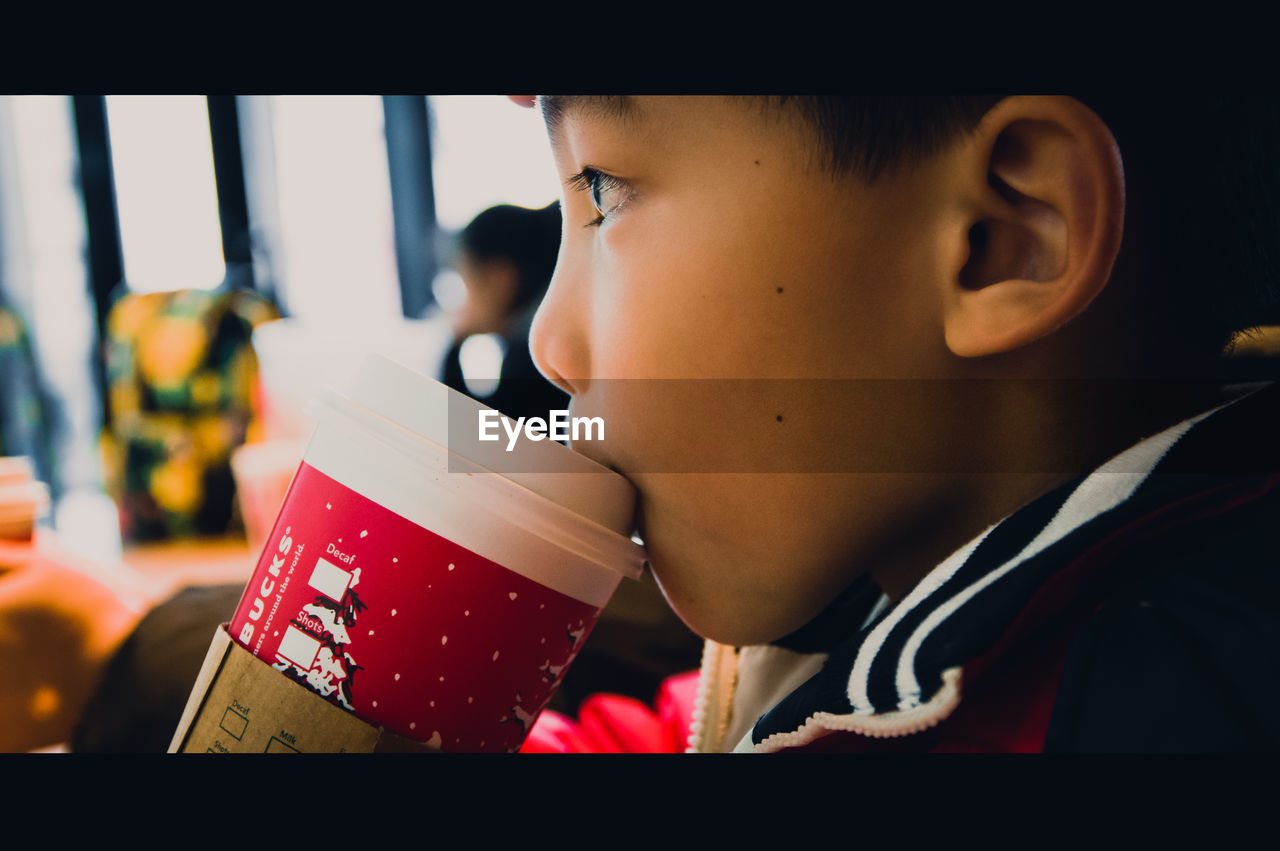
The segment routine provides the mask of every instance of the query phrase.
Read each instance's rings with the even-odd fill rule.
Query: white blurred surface
[[[451,339],[447,318],[438,313],[429,318],[418,320],[403,319],[365,324],[322,323],[287,318],[260,324],[253,333],[253,345],[258,356],[265,406],[264,416],[266,437],[271,440],[306,440],[315,421],[303,412],[303,406],[324,386],[340,387],[350,378],[367,354],[377,354],[434,379]]]
[[[116,95],[106,97],[111,156],[126,281],[133,292],[155,292],[182,288],[213,289],[221,283],[225,274],[206,98],[192,95],[165,96]]]
[[[284,299],[290,313],[324,325],[389,320],[401,315],[402,308],[395,254],[393,218],[382,99],[375,96],[291,96],[268,97],[272,133],[282,258],[281,268]]]
[[[520,107],[501,95],[463,96],[431,96],[433,177],[438,225],[447,230],[460,230],[480,211],[495,204],[508,203],[531,208],[542,208],[561,196],[544,122],[537,111]]]
[[[78,489],[65,494],[56,504],[53,514],[54,528],[59,531],[58,538],[61,547],[107,569],[120,563],[122,551],[118,507],[110,497],[100,491],[88,489]]]

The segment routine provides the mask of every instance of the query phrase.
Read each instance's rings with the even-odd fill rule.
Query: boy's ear
[[[1119,151],[1107,126],[1089,109],[1071,97],[1009,97],[996,104],[980,122],[958,159],[964,216],[949,238],[965,241],[962,266],[948,277],[944,311],[946,343],[954,355],[976,357],[1015,350],[1050,334],[1084,310],[1106,285],[1120,246],[1124,219],[1124,177]]]

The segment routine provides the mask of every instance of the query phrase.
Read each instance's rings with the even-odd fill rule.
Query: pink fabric
[[[690,671],[667,679],[660,688],[652,708],[633,698],[611,694],[595,694],[583,701],[576,720],[549,710],[539,715],[521,749],[520,753],[682,753],[687,746],[698,683],[698,671]]]

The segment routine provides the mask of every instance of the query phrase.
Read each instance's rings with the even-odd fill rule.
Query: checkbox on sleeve
[[[319,558],[307,583],[312,587],[334,600],[340,602],[348,589],[352,578],[352,573],[333,564],[323,558]]]
[[[291,625],[286,631],[277,649],[277,655],[289,662],[296,665],[304,671],[309,671],[313,664],[320,648],[320,641]]]
[[[221,729],[228,733],[231,737],[237,740],[241,740],[247,728],[248,720],[246,716],[240,714],[228,706],[220,722]]]

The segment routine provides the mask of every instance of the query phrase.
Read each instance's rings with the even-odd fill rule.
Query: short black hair
[[[1182,372],[1208,368],[1227,347],[1234,333],[1280,322],[1280,99],[1274,96],[1220,94],[1204,98],[1180,93],[1131,95],[1109,92],[1073,94],[1100,117],[1114,135],[1124,163],[1129,214],[1123,251],[1133,243],[1129,231],[1141,231],[1142,298],[1150,347],[1161,368]],[[970,132],[1002,96],[772,96],[777,104],[793,109],[817,135],[827,168],[837,173],[855,172],[872,181],[887,170],[927,157],[959,134]]]
[[[797,96],[781,95],[773,98],[775,105],[793,108],[816,133],[821,143],[823,165],[836,174],[851,172],[872,180],[888,169],[925,158],[959,134],[971,131],[986,112],[1000,100],[1001,96]]]
[[[504,259],[512,262],[518,273],[518,288],[512,310],[523,310],[541,298],[548,286],[555,267],[561,235],[562,223],[559,201],[542,208],[532,209],[506,204],[491,207],[481,212],[457,235],[457,249],[468,254],[477,261]]]

